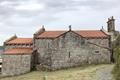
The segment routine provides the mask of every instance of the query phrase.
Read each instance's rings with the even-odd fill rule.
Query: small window
[[[99,53],[99,51],[95,51],[95,53]]]
[[[69,51],[69,59],[71,55]]]
[[[95,54],[100,54],[100,52],[99,51],[95,51]]]

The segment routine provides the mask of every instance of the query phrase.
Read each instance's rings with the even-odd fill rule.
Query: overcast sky
[[[102,25],[106,29],[107,24],[106,23],[108,18],[112,16],[114,16],[116,20],[116,29],[119,30],[120,30],[120,0],[0,0],[0,44],[1,46],[3,42],[11,36],[17,33],[18,37],[32,37],[32,34],[42,26],[40,25],[44,25],[47,31],[48,30],[68,30],[68,26],[71,25],[72,25],[72,29],[77,30],[77,29],[81,30],[86,29],[101,29]]]

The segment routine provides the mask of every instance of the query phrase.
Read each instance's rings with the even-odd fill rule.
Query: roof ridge
[[[50,31],[63,31],[67,32],[67,30],[47,30]],[[47,32],[46,30],[45,32]]]
[[[30,38],[28,39],[32,39],[34,38],[25,37],[27,38],[20,37],[16,38],[17,39],[21,39],[19,38],[23,39],[27,39]]]
[[[34,49],[30,47],[17,47],[15,48],[11,48],[14,49]]]
[[[86,30],[84,29],[82,30],[71,30],[72,31],[101,31],[99,29],[95,30],[97,29],[90,30]],[[47,31],[44,32],[51,31],[66,31],[66,32],[70,30],[45,30]]]
[[[74,31],[101,31],[99,30],[71,30]]]

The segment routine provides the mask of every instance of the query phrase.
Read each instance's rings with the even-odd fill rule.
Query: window
[[[99,51],[95,51],[95,53],[99,53]]]
[[[99,51],[95,51],[95,54],[100,54],[100,52]]]
[[[71,55],[70,56],[70,51],[69,54],[69,59]]]

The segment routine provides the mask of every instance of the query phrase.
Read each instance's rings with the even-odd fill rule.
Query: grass
[[[114,76],[116,80],[120,80],[120,46],[117,46],[114,50],[114,52],[115,64],[113,71]]]
[[[55,71],[51,72],[39,71],[33,71],[29,73],[18,76],[10,77],[6,77],[2,78],[1,76],[0,80],[93,80],[94,74],[95,76],[96,71],[104,67],[108,66],[109,68],[109,65],[112,65],[110,64],[103,64],[101,65],[96,65],[86,66],[74,68],[72,68],[64,70]]]

